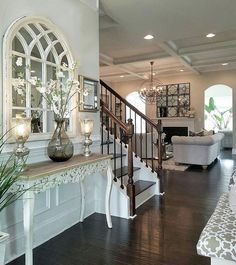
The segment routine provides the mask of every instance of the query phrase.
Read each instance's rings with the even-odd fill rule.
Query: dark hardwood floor
[[[34,265],[126,265],[130,264],[141,265],[209,265],[211,261],[207,258],[198,256],[196,252],[196,244],[202,230],[212,213],[221,194],[227,190],[229,179],[235,165],[236,161],[231,155],[231,149],[223,152],[220,159],[212,166],[207,170],[203,170],[199,167],[192,167],[186,172],[170,171],[165,173],[165,195],[161,204],[158,196],[153,197],[137,210],[137,217],[133,220],[129,220],[113,217],[113,229],[107,229],[104,215],[98,214],[94,214],[86,219],[83,223],[79,223],[34,250]],[[11,265],[24,265],[24,256],[8,264]]]

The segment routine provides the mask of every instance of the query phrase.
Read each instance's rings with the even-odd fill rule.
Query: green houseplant
[[[208,105],[205,104],[205,111],[206,111],[213,122],[215,126],[218,130],[226,130],[232,117],[232,107],[222,111],[216,105],[213,97],[211,97],[210,96]]]
[[[18,165],[16,161],[15,156],[16,155],[12,154],[6,159],[2,156],[3,147],[6,142],[7,141],[3,139],[8,135],[9,131],[4,135],[0,135],[0,190],[0,217],[3,210],[8,206],[17,200],[25,191],[23,190],[17,189],[11,190],[11,189],[18,179],[22,168],[25,165]],[[5,254],[5,250],[6,240],[8,239],[9,235],[0,231],[0,265],[4,265]]]

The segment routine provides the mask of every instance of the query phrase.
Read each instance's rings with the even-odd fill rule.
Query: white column
[[[110,160],[108,165],[107,172],[107,184],[106,191],[105,204],[105,208],[107,224],[109,228],[112,228],[112,224],[110,212],[110,199],[112,187],[113,179],[112,167],[111,166],[111,162]]]
[[[32,265],[33,263],[33,222],[34,206],[34,202],[35,196],[33,191],[28,190],[28,191],[25,192],[23,196],[23,207],[24,219],[23,224],[24,222],[25,243],[25,264],[28,265]]]

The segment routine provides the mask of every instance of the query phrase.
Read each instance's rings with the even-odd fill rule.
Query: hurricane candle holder
[[[85,137],[84,142],[84,156],[90,156],[91,153],[90,146],[92,144],[92,140],[90,138],[91,133],[92,133],[94,121],[93,120],[85,119],[80,121],[81,127],[81,132],[84,136]]]
[[[24,169],[25,161],[24,157],[28,155],[29,153],[29,149],[25,146],[24,145],[30,134],[31,128],[31,118],[26,118],[25,116],[21,115],[16,115],[16,118],[13,118],[12,121],[12,127],[13,135],[16,141],[17,146],[16,147],[14,150],[14,154],[16,155],[16,162],[19,167],[19,171],[23,171]]]

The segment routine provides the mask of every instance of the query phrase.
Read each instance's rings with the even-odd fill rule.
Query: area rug
[[[190,166],[191,165],[183,164],[175,165],[175,163],[174,158],[170,158],[170,159],[162,161],[162,168],[168,170],[184,171],[188,169]],[[154,167],[157,168],[158,164],[158,162],[155,158],[154,163]],[[149,160],[148,163],[149,166],[151,166],[151,160]]]
[[[183,164],[175,165],[174,158],[170,158],[170,159],[163,161],[162,165],[163,169],[169,170],[184,171],[188,169],[190,165]]]

